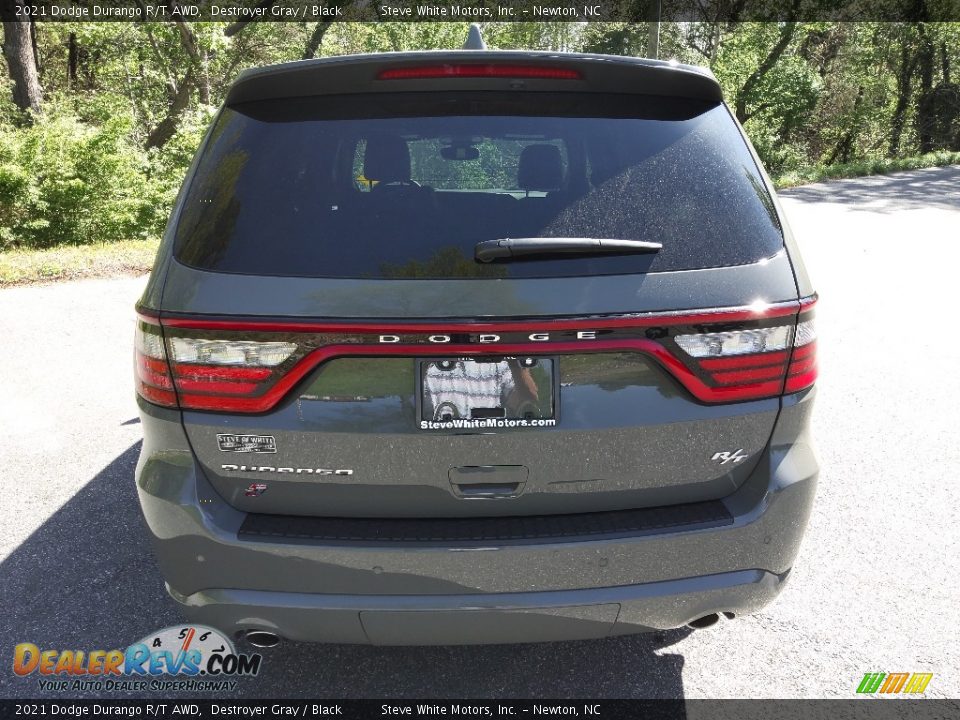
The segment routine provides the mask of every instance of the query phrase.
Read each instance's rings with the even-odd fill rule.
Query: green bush
[[[17,126],[7,121],[0,126],[0,249],[14,247],[44,248],[59,245],[74,245],[158,236],[162,230],[179,183],[202,131],[199,112],[162,151],[145,152],[134,142],[131,121],[121,113],[93,126],[76,118],[73,113],[57,112],[55,107],[30,125]]]
[[[893,172],[960,164],[960,152],[944,151],[938,151],[924,155],[889,159],[871,159],[843,164],[809,166],[779,174],[772,175],[775,185],[779,188],[787,188],[826,180],[885,174]]]

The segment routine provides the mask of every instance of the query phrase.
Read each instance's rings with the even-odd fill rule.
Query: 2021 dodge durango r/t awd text
[[[248,70],[234,83],[185,181],[137,313],[136,374],[144,441],[136,475],[140,500],[167,588],[188,618],[234,633],[331,642],[389,644],[484,643],[590,638],[707,623],[718,614],[754,612],[775,598],[793,566],[814,495],[818,466],[807,430],[816,373],[813,291],[768,179],[708,70],[662,62],[596,55],[470,50],[341,57]]]

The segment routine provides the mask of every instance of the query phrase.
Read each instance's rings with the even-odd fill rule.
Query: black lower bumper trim
[[[633,537],[667,532],[709,528],[732,524],[734,519],[721,501],[710,501],[654,508],[559,515],[459,518],[334,518],[282,515],[248,514],[238,533],[241,540],[334,545],[393,545],[400,544],[466,547],[488,545],[546,543]]]

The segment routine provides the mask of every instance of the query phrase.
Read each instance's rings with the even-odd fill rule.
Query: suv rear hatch
[[[776,209],[764,180],[713,79],[695,70],[621,59],[524,53],[447,53],[365,57],[298,64],[249,73],[237,82],[209,135],[171,224],[172,257],[164,269],[162,312],[142,312],[138,360],[141,394],[154,402],[182,407],[185,428],[203,471],[218,492],[237,509],[258,513],[336,517],[453,517],[576,513],[691,503],[725,497],[744,481],[767,444],[783,393],[813,382],[810,307],[800,302]],[[553,253],[478,261],[478,244],[519,239],[554,241]],[[556,239],[643,242],[660,250],[558,253]]]

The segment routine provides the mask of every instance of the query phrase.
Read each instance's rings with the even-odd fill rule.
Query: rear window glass
[[[218,120],[186,196],[176,231],[175,254],[180,261],[205,270],[264,275],[362,278],[556,277],[651,272],[747,264],[775,254],[784,244],[772,204],[755,164],[724,106],[691,100],[636,95],[453,93],[401,93],[261,102],[225,109]],[[659,254],[552,258],[485,264],[474,261],[474,245],[485,240],[532,237],[576,237],[649,240],[663,243]]]

